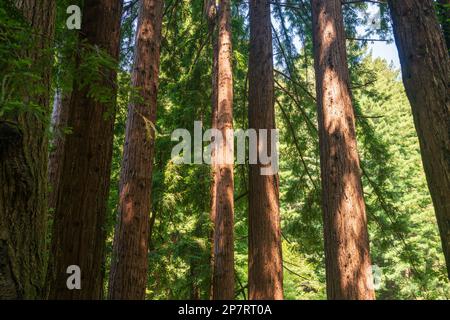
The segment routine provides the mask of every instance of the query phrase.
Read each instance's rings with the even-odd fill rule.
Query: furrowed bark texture
[[[251,164],[249,170],[249,297],[252,301],[265,299],[272,300],[283,299],[283,276],[279,203],[279,179],[277,174],[271,175],[261,175],[262,163]],[[249,129],[263,129],[275,129],[273,59],[270,0],[250,0],[250,35],[249,78]],[[270,139],[266,139],[268,154],[271,152]]]
[[[109,299],[144,299],[146,291],[148,267],[149,218],[151,210],[152,177],[155,140],[154,126],[156,122],[158,81],[160,58],[160,47],[164,0],[143,0],[140,5],[139,20],[137,30],[133,75],[133,86],[139,90],[142,100],[129,106],[122,166],[121,173],[118,223],[116,227],[113,254],[109,284]]]
[[[230,0],[221,0],[219,3],[219,27],[218,50],[218,95],[217,126],[223,137],[222,141],[217,147],[217,154],[219,159],[219,163],[216,167],[218,176],[216,183],[216,209],[214,239],[214,253],[213,300],[230,300],[234,299],[234,244],[233,240],[234,228],[234,181],[233,177],[234,143],[234,136],[226,133],[233,129],[233,88],[232,63],[231,7]]]
[[[116,72],[106,67],[102,69],[100,80],[94,85],[113,89],[111,101],[107,103],[98,100],[90,94],[93,84],[81,85],[83,79],[75,79],[71,94],[67,126],[73,131],[65,139],[65,149],[61,171],[61,180],[58,189],[54,219],[51,257],[48,271],[49,299],[101,299],[103,295],[103,268],[105,237],[104,227],[110,179],[115,108]],[[120,22],[122,7],[122,0],[87,0],[83,8],[82,23],[79,43],[84,46],[85,44],[100,48],[117,61],[119,54]],[[66,283],[68,277],[67,268],[72,265],[78,265],[81,270],[81,290],[68,290]],[[84,54],[78,54],[76,65],[77,70],[84,68]],[[84,51],[91,49],[85,47]]]
[[[327,295],[329,299],[375,299],[374,292],[371,286],[371,264],[365,207],[360,172],[355,129],[355,119],[349,83],[344,25],[340,0],[312,0],[313,27],[319,131],[322,187],[322,196],[326,267]]]
[[[401,64],[404,85],[410,102],[421,149],[422,159],[430,193],[432,198],[447,266],[448,275],[450,279],[450,92],[448,87],[450,78],[450,61],[444,38],[431,0],[403,0],[401,1],[388,1],[393,22],[395,40],[397,45]]]
[[[45,274],[45,249],[47,200],[47,155],[48,141],[46,132],[47,128],[45,121],[28,112],[19,114],[9,115],[0,118],[0,179],[1,183],[0,194],[0,299],[30,299],[43,298],[43,290]],[[50,75],[52,61],[51,56],[47,49],[51,46],[54,32],[55,6],[55,0],[25,0],[13,2],[33,29],[33,48],[24,50],[23,57],[31,60],[34,66],[38,65],[41,78],[42,92],[38,94],[33,93],[23,97],[24,104],[35,104],[42,108],[46,117],[50,118]]]

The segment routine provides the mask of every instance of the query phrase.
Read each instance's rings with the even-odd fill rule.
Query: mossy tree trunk
[[[30,112],[10,115],[0,118],[0,179],[1,183],[0,192],[0,299],[29,299],[42,298],[45,273],[46,246],[45,245],[47,216],[47,149],[48,145],[47,124],[51,114],[50,101],[50,80],[52,57],[48,49],[52,44],[54,30],[55,10],[56,5],[54,0],[24,0],[14,2],[16,7],[31,27],[32,31],[33,47],[23,51],[23,57],[31,60],[34,67],[38,66],[40,79],[37,85],[42,88],[36,91],[34,87],[29,88],[30,94],[20,97],[24,104],[36,105],[41,109],[44,119],[40,119]]]

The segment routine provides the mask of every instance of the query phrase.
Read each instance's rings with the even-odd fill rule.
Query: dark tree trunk
[[[109,103],[102,102],[91,96],[92,83],[82,87],[82,79],[75,79],[69,105],[68,125],[73,132],[65,137],[65,150],[61,170],[62,178],[58,188],[53,229],[52,249],[48,272],[49,292],[49,299],[101,299],[103,295],[103,268],[105,237],[104,227],[109,187],[112,155],[113,132],[115,108],[116,71],[103,68],[101,80],[94,85],[111,88],[114,92]],[[87,0],[83,10],[83,21],[79,42],[98,47],[117,60],[119,55],[120,25],[122,6],[122,0]],[[72,265],[78,265],[81,270],[81,290],[69,290],[66,285],[68,275],[67,268]],[[83,67],[83,55],[78,55],[76,66],[78,70]],[[82,52],[90,49],[85,47]]]
[[[449,56],[433,5],[433,0],[405,0],[401,1],[389,1],[394,30],[395,38],[399,53],[405,89],[410,102],[421,149],[422,159],[430,192],[433,202],[438,224],[449,277],[450,278],[450,123],[450,96],[448,87],[450,72],[450,65]]]
[[[152,178],[155,135],[154,126],[156,122],[158,81],[160,60],[160,47],[164,0],[142,0],[140,7],[135,49],[133,76],[133,86],[139,90],[142,101],[133,103],[129,107],[121,174],[119,208],[118,222],[116,228],[110,277],[109,286],[109,299],[144,299],[146,291],[148,267],[148,260],[149,218],[151,211]]]
[[[371,264],[365,207],[360,172],[355,129],[355,120],[349,82],[344,25],[340,0],[312,0],[313,29],[317,94],[322,186],[322,192],[326,269],[327,295],[329,299],[375,299],[374,292],[370,285],[371,277]]]
[[[249,298],[253,300],[270,299],[283,299],[283,276],[279,203],[279,179],[277,174],[271,175],[260,175],[263,164],[250,164],[249,174]],[[249,129],[275,129],[274,92],[273,59],[270,1],[266,0],[250,0],[250,45],[249,68]],[[270,139],[267,139],[267,151],[271,153]]]
[[[216,210],[214,234],[214,253],[213,300],[230,300],[234,299],[234,243],[233,239],[234,223],[234,197],[233,164],[234,154],[233,147],[235,138],[231,136],[231,141],[227,141],[227,132],[233,130],[233,88],[232,63],[231,7],[230,0],[221,0],[219,3],[219,19],[218,56],[218,81],[217,128],[222,133],[223,141],[217,145],[217,156],[221,159],[216,167],[217,173],[216,190],[215,194],[216,198]]]
[[[0,299],[28,299],[43,298],[43,289],[45,274],[45,250],[47,199],[47,154],[48,142],[45,121],[39,120],[33,115],[26,112],[18,115],[7,116],[0,118],[0,179],[1,183],[0,194]],[[50,102],[50,75],[52,60],[45,50],[51,45],[54,31],[55,7],[55,0],[25,0],[13,2],[29,23],[34,33],[42,35],[35,38],[36,43],[34,48],[24,53],[24,57],[28,58],[36,65],[42,65],[40,85],[45,89],[39,95],[23,96],[24,103],[34,103],[43,108],[45,116],[49,118],[51,113]]]

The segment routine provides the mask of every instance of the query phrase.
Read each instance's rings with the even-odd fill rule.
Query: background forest
[[[387,3],[374,1],[349,1],[342,6],[347,40],[347,50],[364,196],[366,204],[371,257],[379,284],[376,291],[376,299],[450,299],[450,286],[433,206],[423,168],[419,144],[410,106],[398,67],[385,60],[374,57],[370,48],[374,41],[394,42]],[[171,133],[178,128],[186,128],[193,133],[195,121],[202,121],[205,129],[211,127],[212,119],[211,105],[215,32],[208,21],[207,1],[165,0],[163,11],[159,81],[156,122],[147,125],[156,132],[152,178],[152,208],[149,220],[149,248],[146,299],[209,299],[211,292],[211,220],[211,167],[207,165],[175,165],[171,159],[171,150],[177,142],[171,141]],[[271,1],[272,34],[273,38],[276,126],[280,131],[280,157],[279,186],[285,299],[327,299],[326,286],[318,124],[311,10],[310,0],[282,1]],[[106,104],[110,103],[112,89],[104,86],[99,78],[105,68],[117,68],[117,107],[115,111],[114,135],[106,217],[104,227],[106,243],[102,269],[104,273],[103,294],[106,298],[113,254],[114,231],[119,211],[119,190],[129,104],[140,98],[131,84],[134,58],[139,1],[125,0],[122,9],[119,67],[114,67],[114,59],[97,48],[81,45],[75,31],[67,28],[67,7],[77,1],[56,1],[56,19],[53,46],[49,49],[52,60],[51,95],[54,99],[53,122],[40,105],[22,107],[21,97],[24,92],[41,92],[41,65],[35,63],[32,58],[23,58],[22,51],[34,49],[36,39],[14,6],[4,1],[0,4],[0,81],[2,85],[0,117],[13,113],[29,112],[47,126],[48,148],[51,160],[59,140],[74,133],[72,127],[55,123],[58,105],[64,103],[75,77],[91,87],[89,95]],[[231,4],[232,58],[235,128],[248,128],[248,77],[250,30],[248,1],[233,0]],[[234,247],[235,299],[248,299],[248,198],[249,172],[248,165],[234,165]],[[44,260],[52,254],[51,244],[54,207],[49,205]],[[77,54],[81,49],[85,64],[77,68]],[[446,6],[438,7],[441,21],[445,21]]]

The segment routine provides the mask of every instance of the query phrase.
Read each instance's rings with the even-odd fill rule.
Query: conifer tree
[[[374,299],[374,292],[371,286],[371,264],[365,204],[362,187],[359,159],[356,140],[355,119],[350,88],[343,17],[340,0],[312,0],[313,28],[319,132],[322,188],[322,202],[324,226],[327,295],[329,299]]]

